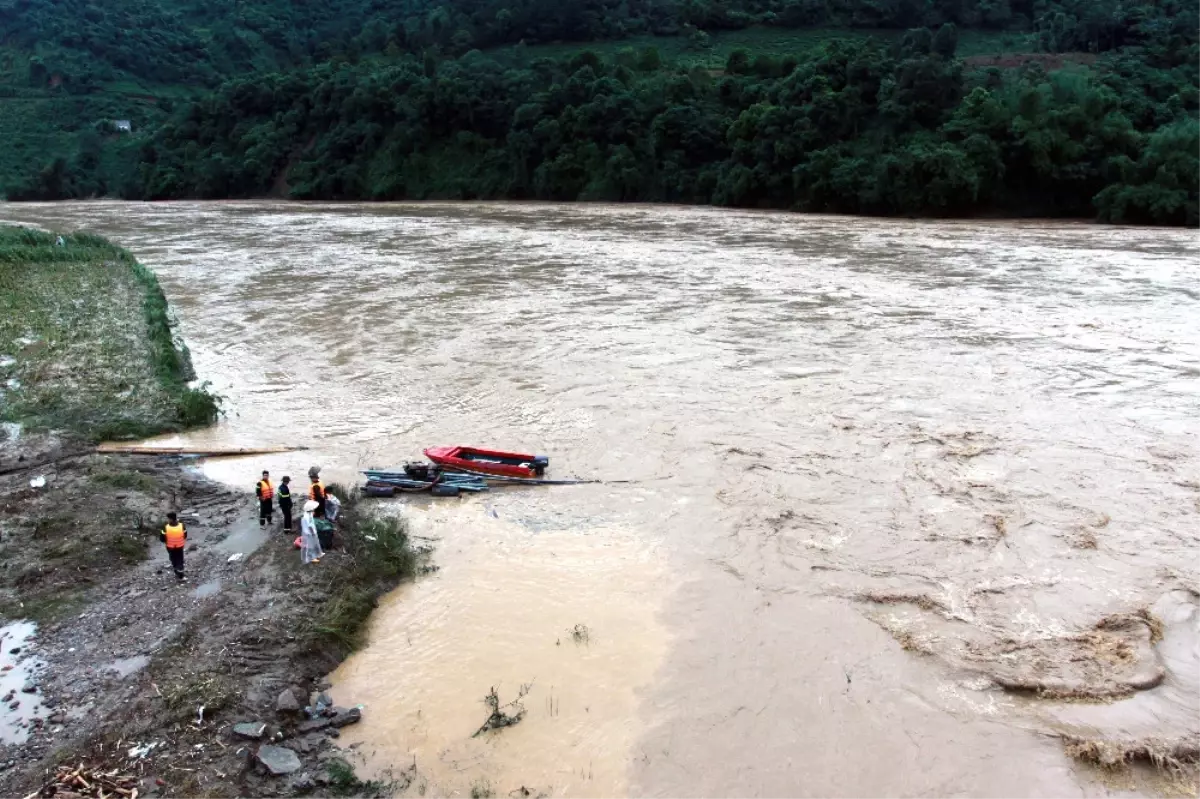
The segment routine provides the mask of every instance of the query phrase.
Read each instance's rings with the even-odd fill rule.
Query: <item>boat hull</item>
[[[445,469],[455,469],[473,473],[530,479],[540,477],[549,463],[545,457],[530,454],[488,450],[457,446],[427,448],[423,452],[429,460]]]

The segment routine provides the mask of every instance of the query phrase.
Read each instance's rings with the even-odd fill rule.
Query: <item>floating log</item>
[[[160,447],[108,442],[97,445],[96,452],[104,454],[120,454],[178,456],[182,455],[212,457],[239,456],[273,454],[307,450],[305,446],[277,447],[210,447],[196,446],[174,447]]]

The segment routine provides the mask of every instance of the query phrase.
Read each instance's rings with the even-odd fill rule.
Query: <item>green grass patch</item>
[[[340,758],[334,758],[328,762],[326,768],[329,779],[329,783],[327,787],[327,795],[337,797],[365,797],[369,799],[381,799],[395,795],[395,791],[391,783],[380,781],[364,781],[358,778],[353,766],[345,760]]]
[[[66,591],[47,596],[6,603],[0,606],[0,617],[11,619],[26,619],[34,621],[40,625],[51,624],[76,614],[87,602],[82,589],[75,591]]]
[[[187,348],[174,336],[167,301],[154,275],[126,251],[97,236],[85,234],[58,236],[25,228],[0,227],[0,418],[34,428],[66,430],[92,439],[135,438],[212,423],[218,417],[220,400],[205,388],[188,385],[193,375]]]
[[[53,538],[69,532],[75,528],[76,520],[72,513],[59,513],[41,514],[34,520],[32,533],[30,537],[34,540]]]
[[[207,717],[213,717],[220,711],[231,705],[238,696],[237,685],[233,677],[228,674],[210,669],[182,669],[166,677],[159,685],[166,708],[178,722],[196,720],[198,708],[203,705]]]
[[[101,469],[91,473],[91,481],[116,488],[131,489],[146,492],[154,491],[157,484],[153,477],[134,470],[106,469]]]
[[[121,560],[127,563],[136,563],[146,560],[148,556],[145,541],[138,537],[127,534],[115,534],[110,539],[106,546]]]

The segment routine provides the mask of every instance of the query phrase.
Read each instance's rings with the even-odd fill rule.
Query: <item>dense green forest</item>
[[[498,198],[682,202],[890,215],[1061,215],[1124,222],[1196,225],[1200,173],[1200,55],[1197,5],[1169,0],[599,0],[336,0],[315,4],[262,0],[52,0],[0,0],[0,146],[0,185],[11,200],[105,195],[147,199],[280,195],[311,199]],[[113,130],[117,118],[132,120],[132,133]]]

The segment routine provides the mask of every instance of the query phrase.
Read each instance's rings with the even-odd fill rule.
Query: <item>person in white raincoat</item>
[[[318,507],[318,502],[310,500],[305,503],[300,521],[302,562],[306,564],[311,563],[319,563],[320,558],[324,555],[317,532],[313,513]]]

